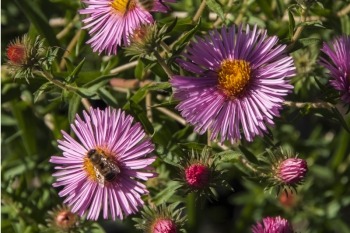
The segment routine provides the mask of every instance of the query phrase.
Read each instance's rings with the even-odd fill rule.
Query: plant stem
[[[228,10],[226,13],[225,11],[224,18],[226,18],[228,14],[228,11],[230,11],[234,1],[233,0],[229,0],[228,5],[227,3]],[[214,28],[219,25],[222,21],[221,17],[220,19],[219,17],[213,24],[213,26]]]
[[[196,225],[197,215],[196,210],[195,193],[189,193],[187,197],[187,213],[188,219],[187,223],[189,231],[187,232],[196,232]]]
[[[291,44],[287,46],[286,51],[288,51],[292,48],[299,37],[305,26],[303,25],[299,27],[298,27],[291,40],[292,43]],[[306,20],[308,13],[308,8],[304,8],[302,11],[301,18],[301,23],[307,22],[306,21]]]
[[[319,102],[315,103],[307,102],[298,102],[286,101],[282,104],[293,107],[302,108],[307,105],[309,105],[310,108],[325,108],[330,109],[328,108],[335,107],[331,104],[326,102]]]
[[[349,11],[350,13],[350,4],[348,5],[344,8],[342,10],[338,11],[336,15],[339,17],[340,17],[347,14]]]
[[[201,15],[206,5],[206,1],[204,0],[203,0],[196,13],[192,20],[192,24],[193,23],[197,22]]]
[[[239,14],[234,22],[236,25],[240,24],[245,13],[247,8],[247,0],[244,0],[242,4],[242,7],[239,13]]]
[[[138,62],[139,61],[135,61],[128,63],[124,65],[118,67],[111,70],[110,73],[113,74],[119,73],[125,70],[127,70],[136,66],[137,66]]]
[[[48,80],[57,86],[65,90],[71,91],[72,92],[76,92],[77,90],[78,89],[69,85],[67,85],[53,78],[51,74],[45,70],[42,70],[40,71],[43,76]]]
[[[163,40],[160,44],[165,51],[169,53],[171,52],[170,48]]]
[[[162,67],[167,74],[169,78],[169,80],[170,78],[171,80],[174,75],[170,68],[166,65],[164,61],[158,52],[159,51],[157,51],[154,49],[153,48],[153,53],[156,58],[158,62]]]
[[[207,145],[211,147],[212,145],[211,137],[212,133],[212,131],[208,129],[207,132]]]
[[[77,42],[82,32],[82,29],[80,29],[72,39],[68,45],[67,49],[66,50],[64,53],[64,54],[60,63],[60,70],[63,70],[66,62],[65,61],[64,57],[68,57],[70,51],[73,50],[73,49]]]

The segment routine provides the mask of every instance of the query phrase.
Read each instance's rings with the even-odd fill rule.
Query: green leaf
[[[78,65],[69,75],[67,79],[67,82],[70,83],[76,79],[75,77],[78,76],[79,72],[80,72],[83,65],[85,61],[85,57]]]
[[[292,38],[294,34],[295,22],[294,17],[291,11],[289,10],[288,9],[289,24],[289,37]]]
[[[69,74],[73,72],[74,68],[74,65],[73,64],[68,57],[62,57],[65,59],[67,70]]]
[[[350,130],[343,117],[336,107],[332,107],[332,112],[333,112],[335,117],[347,132],[350,133]]]
[[[312,26],[322,28],[327,28],[325,27],[324,27],[321,20],[314,20],[312,21],[302,22],[296,25],[296,27],[305,26]]]
[[[69,123],[73,123],[75,118],[75,116],[78,111],[80,103],[82,98],[79,95],[75,94],[74,94],[70,100],[69,103],[68,113],[68,117]]]
[[[151,123],[148,119],[146,115],[141,106],[140,106],[134,102],[135,101],[130,100],[130,109],[132,113],[132,114],[137,120],[138,121],[142,124],[146,132],[151,135],[154,133],[154,129]]]
[[[42,94],[48,92],[52,90],[56,87],[53,83],[49,82],[46,83],[45,83],[35,92],[34,93],[34,103],[36,103],[36,102],[40,96]]]
[[[217,154],[216,155],[220,157],[219,163],[220,162],[237,162],[239,157],[243,155],[242,152],[238,151],[227,150],[229,151],[224,151]]]
[[[132,101],[136,103],[138,103],[143,99],[144,99],[146,95],[148,92],[149,91],[145,91],[141,89],[140,89],[129,99]],[[128,102],[123,106],[123,110],[130,110],[130,102]]]
[[[198,30],[201,24],[201,19],[200,17],[197,23],[193,29],[188,32],[180,39],[174,44],[173,49],[175,51],[171,52],[174,54],[178,54],[182,51],[178,51],[179,49],[183,50],[184,48],[183,44],[185,44],[192,39],[192,38]]]
[[[181,183],[180,185],[179,182],[175,181],[171,181],[168,183],[168,187],[164,189],[160,192],[153,198],[152,197],[151,203],[152,201],[155,205],[159,205],[166,202],[167,200],[173,196],[176,190],[177,189],[181,187]]]
[[[250,162],[256,164],[258,163],[258,160],[254,154],[252,153],[247,149],[241,145],[239,145],[239,148],[244,155],[248,160]]]
[[[157,83],[153,83],[147,86],[145,86],[141,89],[145,91],[150,90],[163,90],[171,87],[172,85],[168,82],[161,82]]]
[[[166,34],[171,32],[173,30],[177,23],[177,19],[178,20],[176,16],[172,23],[168,26],[165,32]]]
[[[112,97],[114,96],[104,88],[99,88],[97,91],[97,93],[106,104],[115,108],[119,108],[119,106],[116,98]]]
[[[220,17],[223,22],[225,22],[224,13],[222,9],[221,5],[214,0],[206,0],[206,3],[209,8]]]
[[[317,38],[303,38],[298,40],[297,40],[293,47],[289,52],[290,53],[294,52],[298,50],[306,47],[312,44],[317,43],[321,41],[321,39]]]
[[[41,12],[38,6],[35,2],[27,0],[14,0],[15,2],[26,16],[39,34],[47,41],[50,46],[59,46],[60,48],[60,44],[56,37],[56,33],[54,32],[52,28],[49,24],[49,20],[45,18],[44,14]]]
[[[96,91],[89,88],[85,88],[79,87],[81,88],[77,88],[76,94],[77,94],[84,98],[90,98],[95,96],[96,95]]]
[[[144,65],[141,60],[139,60],[137,65],[134,71],[134,73],[135,77],[139,80],[143,80],[142,79],[145,73],[144,69]]]

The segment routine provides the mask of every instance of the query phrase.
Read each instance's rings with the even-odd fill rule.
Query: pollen
[[[242,60],[224,60],[221,65],[217,70],[218,78],[218,89],[224,93],[227,98],[234,99],[242,96],[249,85],[249,82],[251,78],[251,68],[249,62]]]
[[[114,14],[117,14],[121,16],[123,16],[129,11],[135,8],[136,4],[135,0],[113,0],[113,1],[110,6],[111,6],[113,15]]]

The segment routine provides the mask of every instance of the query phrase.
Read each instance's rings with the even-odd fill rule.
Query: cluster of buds
[[[296,187],[303,183],[305,177],[308,170],[307,163],[304,159],[297,158],[298,154],[294,155],[292,151],[288,150],[284,150],[283,148],[279,148],[276,152],[271,152],[273,151],[267,149],[269,156],[268,161],[267,159],[268,165],[258,169],[265,175],[269,183],[266,189],[268,189],[274,186],[278,186],[277,195],[282,187],[287,193],[287,187],[293,194],[293,190],[297,192]]]
[[[289,220],[284,219],[279,216],[275,217],[267,217],[263,219],[263,224],[262,224],[259,222],[257,222],[255,226],[253,226],[251,230],[252,230],[253,233],[294,233],[294,231],[292,225],[287,221]]]
[[[164,204],[157,208],[157,207],[150,208],[145,206],[143,211],[141,211],[142,219],[136,218],[132,219],[137,223],[135,226],[136,228],[141,230],[145,233],[176,233],[181,231],[187,219],[186,216],[181,216],[183,208],[175,210],[179,203],[175,203],[168,206],[168,207]]]
[[[12,74],[14,78],[20,77],[24,77],[28,81],[28,77],[33,77],[33,69],[40,68],[40,64],[42,59],[41,56],[46,49],[43,45],[45,39],[40,39],[39,36],[35,38],[34,44],[27,34],[24,34],[21,38],[17,38],[9,44],[6,52],[7,60],[7,65],[11,74]]]
[[[50,218],[46,220],[48,224],[48,227],[59,232],[75,232],[79,224],[78,219],[79,221],[79,219],[78,215],[72,212],[71,213],[71,208],[64,205],[62,206],[56,206],[58,207],[52,210],[54,211],[49,211]]]
[[[192,151],[188,158],[185,158],[180,161],[180,168],[179,172],[180,178],[176,180],[180,181],[182,186],[179,189],[185,190],[184,197],[189,193],[193,192],[197,193],[199,197],[205,196],[208,200],[217,199],[214,192],[213,193],[213,188],[224,188],[233,190],[228,183],[224,180],[224,176],[225,170],[218,170],[217,165],[220,157],[215,155],[211,156],[210,151],[206,146],[201,153],[199,153]]]

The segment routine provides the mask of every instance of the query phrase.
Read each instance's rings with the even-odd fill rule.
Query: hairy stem
[[[293,36],[291,40],[292,43],[291,44],[287,46],[286,51],[288,51],[293,48],[295,43],[300,36],[305,26],[303,25],[299,27],[298,27]],[[308,13],[308,8],[306,8],[302,10],[301,18],[301,22],[303,23],[307,21],[306,20]]]
[[[167,74],[169,78],[169,79],[173,79],[172,78],[174,75],[170,68],[166,65],[163,59],[158,52],[158,50],[157,52],[154,48],[153,50],[153,53],[156,58],[158,62],[162,67]]]

